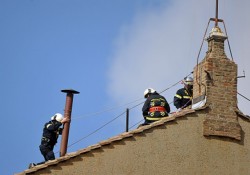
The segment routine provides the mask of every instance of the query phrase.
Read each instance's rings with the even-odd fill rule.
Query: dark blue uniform
[[[170,111],[170,107],[167,101],[164,97],[160,95],[156,92],[151,94],[150,94],[146,101],[145,102],[143,107],[142,110],[143,115],[145,119],[145,123],[143,124],[148,124],[161,119],[162,117],[166,117]]]
[[[57,142],[58,137],[62,132],[62,128],[59,127],[63,124],[62,123],[55,120],[51,120],[53,121],[50,121],[44,125],[42,138],[41,140],[41,144],[39,147],[41,152],[44,157],[45,161],[52,160],[56,159],[53,151],[54,146]]]
[[[191,105],[192,99],[192,89],[187,90],[186,88],[182,88],[177,91],[175,96],[174,97],[174,104],[177,109],[181,108],[182,109],[190,105]]]

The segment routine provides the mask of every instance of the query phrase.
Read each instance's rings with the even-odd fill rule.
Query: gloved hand
[[[61,123],[65,123],[70,121],[69,118],[63,118],[63,121],[62,119]]]

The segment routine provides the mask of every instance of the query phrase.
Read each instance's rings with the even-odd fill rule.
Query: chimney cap
[[[77,91],[72,89],[64,89],[60,91],[66,93],[78,94],[81,93]]]
[[[225,35],[218,26],[214,26],[216,27],[212,28],[211,32],[209,33],[209,37],[214,36],[218,36],[227,37]]]

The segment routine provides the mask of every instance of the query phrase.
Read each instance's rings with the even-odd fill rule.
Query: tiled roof
[[[101,148],[103,146],[108,145],[112,143],[120,141],[126,138],[135,136],[136,134],[141,133],[157,126],[163,125],[168,122],[173,121],[180,117],[182,117],[186,115],[191,113],[195,113],[195,111],[205,109],[206,107],[205,105],[203,108],[195,109],[197,110],[189,109],[185,109],[177,113],[174,113],[170,115],[167,117],[162,118],[162,119],[151,124],[150,125],[142,126],[134,130],[127,132],[121,133],[121,134],[110,138],[106,140],[102,141],[98,143],[87,147],[83,149],[77,150],[79,151],[69,153],[64,156],[51,161],[47,161],[46,163],[39,165],[35,166],[30,169],[25,170],[24,172],[18,173],[15,175],[22,175],[32,173],[37,171],[48,167],[53,165],[58,164],[61,162],[67,161],[67,160],[80,155],[83,154],[84,154],[93,150]]]

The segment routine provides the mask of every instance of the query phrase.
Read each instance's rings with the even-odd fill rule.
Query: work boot
[[[29,169],[34,167],[35,166],[37,165],[34,163],[30,163],[29,165]]]

